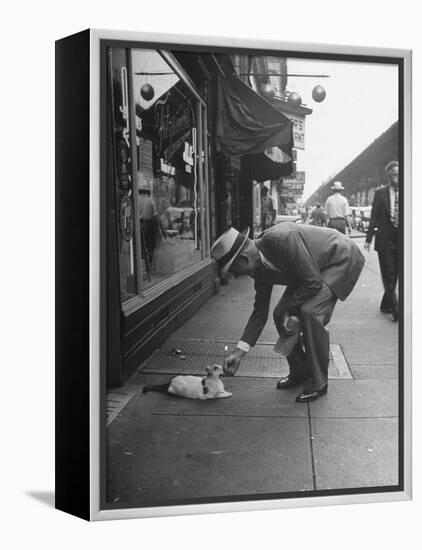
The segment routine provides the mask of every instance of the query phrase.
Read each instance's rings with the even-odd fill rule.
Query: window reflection
[[[140,268],[143,289],[148,288],[201,259],[201,246],[200,193],[197,157],[198,139],[197,101],[187,86],[176,74],[158,52],[151,50],[132,50],[133,88],[136,119],[136,189],[141,249]]]

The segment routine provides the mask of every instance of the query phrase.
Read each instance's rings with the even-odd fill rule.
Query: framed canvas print
[[[411,499],[411,84],[411,51],[153,34],[90,29],[56,42],[56,507],[85,519],[96,520]]]

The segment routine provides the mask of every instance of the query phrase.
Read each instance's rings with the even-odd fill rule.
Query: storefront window
[[[121,302],[143,295],[146,290],[205,258],[209,250],[208,190],[207,165],[206,108],[197,91],[181,76],[182,72],[174,69],[175,62],[169,54],[152,50],[115,47],[108,49],[108,126],[109,176],[112,183],[109,211],[114,220],[111,232],[116,235]]]
[[[141,277],[141,289],[146,289],[200,260],[203,256],[204,229],[207,225],[201,217],[204,201],[204,153],[199,155],[200,146],[205,151],[202,136],[201,111],[202,107],[190,89],[158,52],[153,50],[135,49],[131,51],[131,62],[134,108],[136,124],[136,143],[134,192],[136,196],[139,233],[140,253],[138,260],[138,271]]]

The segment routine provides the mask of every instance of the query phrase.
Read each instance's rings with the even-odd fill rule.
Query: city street
[[[123,387],[108,394],[107,461],[107,502],[116,506],[143,506],[184,502],[216,501],[221,497],[263,497],[269,494],[285,495],[300,492],[392,486],[398,484],[398,326],[390,316],[379,312],[382,289],[377,254],[371,249],[361,276],[351,296],[344,302],[338,302],[329,327],[331,350],[328,394],[315,402],[300,404],[294,401],[301,388],[280,391],[275,388],[277,379],[287,373],[287,361],[272,351],[277,337],[271,315],[258,343],[243,360],[236,377],[224,379],[225,389],[233,393],[233,398],[207,401],[188,400],[160,393],[141,393],[145,384],[166,382],[178,374],[204,374],[205,365],[223,364],[224,356],[236,345],[252,309],[253,299],[253,280],[249,278],[232,280],[216,294],[160,348],[156,350]],[[272,302],[273,308],[285,287],[274,287]],[[355,231],[353,237],[363,250],[364,236]],[[174,348],[180,349],[182,354],[170,354]]]

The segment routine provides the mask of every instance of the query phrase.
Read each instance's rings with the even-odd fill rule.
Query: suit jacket
[[[371,218],[367,234],[366,241],[368,244],[372,241],[374,230],[377,229],[375,240],[375,250],[379,251],[393,246],[397,246],[398,240],[398,229],[392,224],[391,219],[390,185],[386,185],[386,186],[379,188],[375,191],[374,197],[372,205]]]
[[[267,321],[273,284],[288,286],[289,298],[286,302],[285,310],[290,314],[300,315],[300,308],[309,299],[319,292],[325,281],[339,300],[345,300],[357,282],[365,261],[362,253],[352,240],[334,229],[285,222],[268,229],[255,243],[258,249],[268,261],[272,263],[280,272],[261,266],[255,271],[255,299],[254,308],[241,339],[253,347]]]
[[[324,212],[322,208],[315,208],[315,209],[311,215],[309,222],[312,225],[321,226],[325,226],[327,222],[327,216],[325,212]]]

